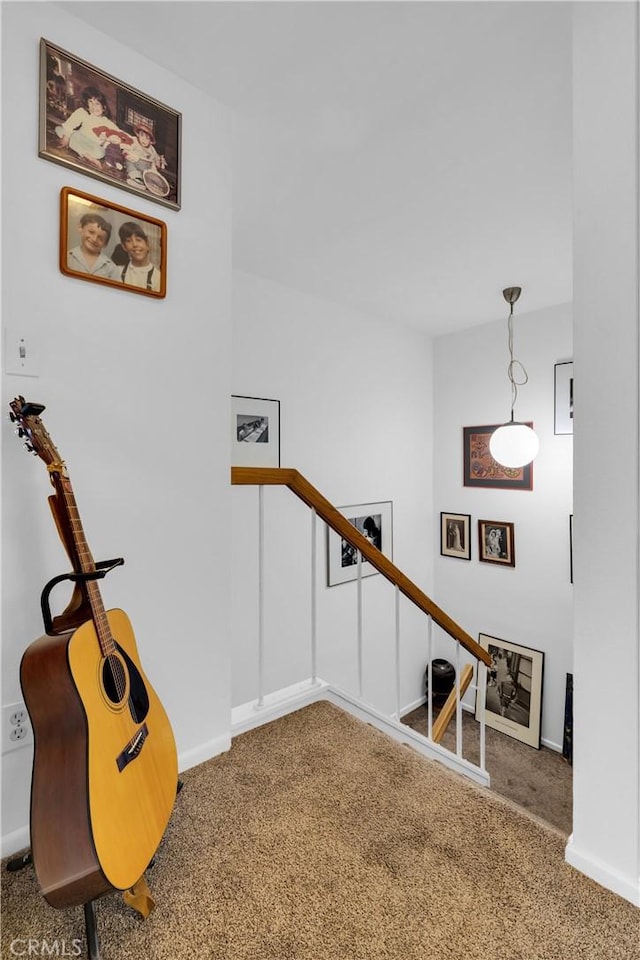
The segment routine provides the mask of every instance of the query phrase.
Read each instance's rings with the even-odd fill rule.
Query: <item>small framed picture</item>
[[[467,560],[471,560],[470,524],[471,516],[466,514],[446,513],[441,511],[440,552],[442,556],[453,557]]]
[[[149,216],[88,194],[64,186],[61,191],[61,209],[59,263],[60,269],[65,275],[161,299],[166,296],[167,252],[167,228],[163,222]]]
[[[478,520],[479,556],[480,561],[514,567],[515,563],[514,524],[510,522],[483,520]]]
[[[480,721],[483,717],[487,725],[539,750],[541,742],[542,693],[545,653],[481,633],[479,637],[479,645],[491,654],[492,666],[487,668],[487,679],[485,703],[477,692],[475,714],[476,720]]]
[[[392,501],[362,504],[338,508],[341,513],[353,524],[355,528],[387,557],[392,560]],[[358,579],[358,559],[359,551],[334,531],[327,526],[328,587]],[[361,577],[367,577],[379,573],[369,562],[362,558],[361,563]]]
[[[181,152],[181,114],[138,90],[41,38],[40,45],[40,99],[39,156],[176,210],[180,209]]]
[[[233,395],[231,399],[231,466],[272,467],[280,467],[280,400]]]
[[[555,407],[554,430],[555,435],[573,434],[574,397],[573,380],[573,361],[554,364]]]
[[[490,453],[489,444],[492,433],[501,425],[501,424],[463,427],[463,444],[464,486],[531,491],[533,487],[533,463],[517,468],[506,467],[496,462]],[[527,422],[528,426],[533,427],[533,422]]]

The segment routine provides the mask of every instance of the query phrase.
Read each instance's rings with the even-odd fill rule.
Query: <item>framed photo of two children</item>
[[[61,194],[59,265],[62,273],[77,279],[103,284],[114,288],[158,298],[166,296],[167,256],[167,229],[163,222],[144,214],[68,187],[62,187]]]
[[[176,210],[180,210],[181,158],[181,114],[42,38],[40,44],[40,95],[39,156]]]

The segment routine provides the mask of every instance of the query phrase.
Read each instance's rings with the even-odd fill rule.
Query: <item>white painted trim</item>
[[[187,770],[211,759],[216,756],[229,750],[231,745],[231,737],[228,735],[224,735],[201,744],[196,747],[182,753],[178,757],[178,768],[180,772]]]
[[[308,679],[264,696],[262,704],[257,700],[247,702],[232,709],[231,728],[231,733],[233,737],[271,721],[326,697],[325,692],[328,685],[322,680]]]
[[[640,907],[640,876],[636,878],[623,876],[601,861],[577,849],[573,842],[573,834],[571,834],[565,849],[565,859],[567,863],[605,888],[617,894],[630,902],[636,907]]]
[[[11,856],[30,847],[30,831],[28,826],[24,826],[8,834],[3,835],[0,841],[0,855],[2,858]]]

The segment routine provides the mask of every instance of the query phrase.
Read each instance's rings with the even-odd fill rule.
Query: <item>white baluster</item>
[[[396,718],[399,723],[401,714],[400,685],[400,593],[399,588],[396,584],[395,589],[395,669],[396,691]]]
[[[358,684],[359,698],[363,700],[363,648],[362,625],[362,556],[359,550],[357,552],[357,647],[358,669]]]
[[[433,621],[431,615],[428,615],[428,629],[427,652],[428,659],[427,674],[427,698],[428,718],[427,735],[429,740],[432,740],[433,713],[433,687],[432,664],[433,642]]]
[[[316,565],[316,519],[317,517],[315,508],[311,507],[311,512],[311,679],[312,685],[317,685],[317,611],[316,598],[317,588]]]
[[[264,704],[264,489],[263,485],[259,485],[258,490],[259,513],[258,520],[258,700],[257,705],[260,709]]]
[[[461,676],[460,651],[460,642],[456,640],[456,678],[455,682],[456,686],[456,753],[458,757],[462,757],[462,716],[460,686]]]
[[[478,675],[477,690],[476,694],[479,698],[479,702],[482,706],[480,712],[480,769],[486,771],[486,742],[485,733],[486,729],[485,722],[486,693],[487,675],[487,665],[482,661],[478,661]]]

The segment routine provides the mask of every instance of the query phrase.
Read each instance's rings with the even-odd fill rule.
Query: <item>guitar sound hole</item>
[[[112,654],[105,659],[103,666],[103,683],[106,694],[108,698],[112,703],[117,704],[123,700],[126,688],[126,674],[122,663],[119,658]]]

